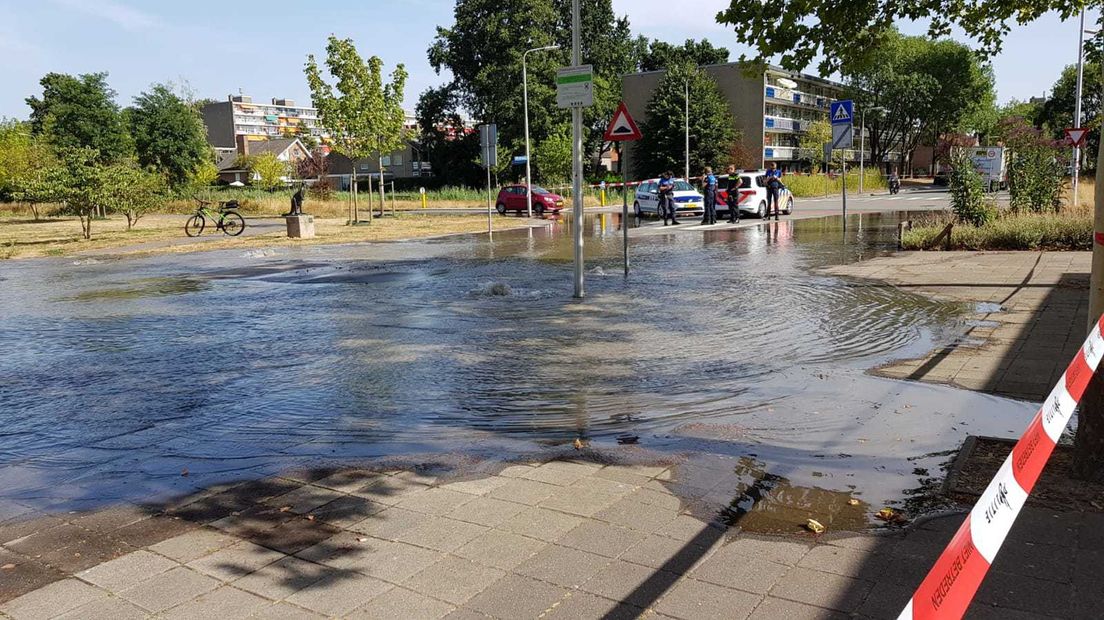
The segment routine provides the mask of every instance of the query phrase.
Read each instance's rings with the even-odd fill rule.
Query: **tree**
[[[198,167],[209,158],[210,148],[207,143],[203,121],[196,109],[178,96],[166,84],[154,84],[148,92],[144,92],[135,98],[135,105],[127,111],[127,117],[134,140],[138,161],[142,165],[163,173],[171,187],[180,188],[189,183]]]
[[[1051,139],[1042,132],[1017,116],[1002,121],[997,132],[1003,142],[1012,149],[1008,165],[1009,205],[1012,210],[1039,212],[1049,210],[1058,211],[1062,194],[1065,187],[1063,166],[1064,156],[1068,156],[1068,148],[1059,141]]]
[[[54,169],[48,177],[45,184],[49,191],[63,202],[62,212],[78,216],[81,224],[83,238],[87,240],[92,238],[92,221],[99,214],[105,214],[109,212],[108,206],[111,200],[111,194],[115,189],[106,171],[108,166],[100,161],[101,153],[96,149],[85,147],[63,150],[62,154],[63,164]]]
[[[282,161],[272,153],[263,153],[259,155],[246,157],[243,162],[251,174],[252,184],[264,190],[271,191],[285,186],[287,177],[291,174],[291,166],[286,162]]]
[[[952,211],[960,222],[974,226],[980,226],[995,218],[995,210],[983,188],[983,182],[966,148],[956,148],[949,153],[949,161],[951,172],[949,180],[949,188],[951,197]]]
[[[1074,127],[1074,109],[1076,90],[1076,65],[1070,65],[1065,68],[1051,90],[1051,96],[1042,106],[1034,120],[1036,126],[1045,127],[1054,138],[1064,138],[1064,128]],[[1082,125],[1092,127],[1085,138],[1085,143],[1082,148],[1082,165],[1093,171],[1100,142],[1100,125],[1087,121],[1098,118],[1102,111],[1102,67],[1100,62],[1089,62],[1084,65],[1082,99]]]
[[[539,179],[544,183],[553,182],[560,182],[570,180],[572,172],[572,139],[570,127],[565,126],[537,144],[533,151],[533,162]]]
[[[733,116],[728,107],[727,101],[714,80],[700,68],[684,65],[676,65],[668,70],[647,106],[647,119],[642,125],[643,138],[639,143],[638,169],[647,175],[654,176],[666,170],[679,171],[685,167],[685,107],[684,84],[689,83],[690,165],[691,171],[699,171],[706,166],[719,167],[727,163],[730,149],[738,137]]]
[[[689,63],[695,66],[702,66],[727,63],[730,53],[727,48],[715,47],[706,38],[697,43],[694,39],[689,39],[681,46],[672,44],[657,40],[653,40],[649,43],[645,37],[639,37],[638,46],[643,50],[638,65],[639,71],[653,71],[665,69],[672,65]]]
[[[156,173],[144,169],[131,159],[107,166],[103,171],[103,181],[110,189],[104,199],[107,210],[124,214],[127,220],[127,231],[131,230],[141,217],[161,205],[166,197],[168,186],[164,177]]]
[[[199,164],[193,171],[188,185],[194,190],[211,186],[218,180],[219,170],[213,161],[209,157],[202,160]]]
[[[407,72],[402,64],[397,65],[391,75],[391,82],[384,85],[382,77],[382,60],[375,56],[362,60],[351,39],[341,39],[331,36],[327,46],[326,68],[336,80],[335,86],[326,82],[313,55],[308,56],[306,74],[314,105],[318,110],[321,121],[333,138],[338,151],[347,156],[354,163],[375,153],[379,164],[381,213],[385,202],[383,155],[405,147],[404,134],[405,113],[402,107],[403,96]],[[354,191],[354,204],[353,223],[358,220]]]
[[[809,159],[814,172],[818,171],[825,162],[823,147],[832,140],[832,127],[827,119],[819,119],[810,124],[803,135],[798,139],[803,158]]]
[[[56,157],[48,144],[43,140],[31,134],[29,126],[25,123],[13,122],[2,122],[0,126],[0,199],[21,201],[28,205],[36,222],[40,218],[39,205],[51,201],[53,197],[44,183],[47,173],[57,165]]]
[[[421,144],[426,153],[435,177],[444,185],[477,186],[483,176],[482,171],[476,161],[480,152],[479,138],[477,133],[466,128],[454,92],[447,86],[424,91],[417,104],[416,115],[421,133]]]
[[[902,160],[924,140],[934,143],[944,134],[959,131],[974,131],[992,120],[986,120],[994,97],[991,67],[982,63],[972,51],[963,45],[949,40],[931,41],[921,37],[904,36],[891,29],[879,41],[877,49],[868,52],[868,57],[862,62],[845,66],[844,71],[850,97],[855,100],[857,110],[884,110],[867,115],[866,122],[872,161],[884,161],[891,149],[900,148]]]
[[[30,97],[25,100],[31,108],[31,127],[34,135],[45,136],[59,149],[70,150],[86,148],[94,150],[98,160],[105,163],[118,160],[130,153],[133,147],[132,142],[119,109],[114,100],[116,93],[106,85],[106,73],[85,74],[76,77],[57,73],[48,73],[40,82],[43,88],[42,98]]]
[[[729,8],[717,14],[717,22],[734,28],[737,41],[753,48],[756,60],[762,62],[777,58],[783,67],[796,71],[803,70],[819,57],[820,75],[829,75],[860,60],[879,45],[895,23],[923,18],[929,19],[928,38],[936,39],[950,34],[952,26],[959,28],[972,40],[977,42],[983,55],[988,56],[998,52],[1012,22],[1026,24],[1054,10],[1062,20],[1078,14],[1082,7],[1094,5],[1086,0],[977,0],[970,2],[955,2],[951,0],[900,0],[893,2],[873,0],[765,0],[761,2],[731,0]]]

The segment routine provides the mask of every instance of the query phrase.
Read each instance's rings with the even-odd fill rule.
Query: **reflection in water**
[[[854,261],[894,246],[896,218],[865,216],[861,227],[849,226],[845,244],[839,219],[788,221],[728,231],[634,236],[632,277],[622,278],[620,216],[587,217],[588,298],[571,300],[571,237],[565,221],[546,228],[496,233],[492,244],[480,236],[410,243],[306,248],[264,255],[227,252],[75,265],[59,261],[4,262],[0,334],[0,496],[59,506],[152,495],[303,464],[400,454],[465,451],[499,456],[583,437],[600,447],[632,434],[648,449],[733,456],[756,452],[755,467],[796,486],[841,490],[859,486],[874,502],[897,498],[915,482],[908,456],[946,450],[967,430],[999,432],[1028,413],[1028,407],[938,386],[917,386],[867,377],[863,370],[889,360],[926,351],[959,319],[961,308],[891,288],[867,286],[813,273],[815,267]],[[701,439],[675,432],[688,424],[741,425],[742,434]],[[830,465],[823,459],[843,452],[855,459]],[[776,483],[767,497],[792,496]],[[743,490],[725,489],[724,506]]]

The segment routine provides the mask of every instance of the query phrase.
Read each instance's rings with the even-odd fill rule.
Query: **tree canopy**
[[[40,82],[43,92],[41,98],[31,96],[25,100],[31,109],[31,127],[34,134],[47,136],[58,148],[66,150],[85,148],[95,151],[97,159],[102,162],[115,161],[129,154],[133,148],[132,140],[115,99],[116,94],[106,83],[107,73],[95,73],[76,76],[49,72]]]
[[[713,46],[711,42],[705,39],[698,42],[693,39],[688,39],[683,45],[677,45],[657,40],[648,41],[645,37],[639,37],[638,42],[639,56],[638,67],[640,71],[648,71],[661,70],[673,65],[689,63],[695,66],[722,64],[728,61],[730,53],[727,48]]]
[[[1065,68],[1051,90],[1051,95],[1041,107],[1033,121],[1036,126],[1045,127],[1053,138],[1063,138],[1065,128],[1074,126],[1076,83],[1076,65],[1070,65]],[[1099,117],[1102,112],[1102,68],[1100,62],[1089,62],[1084,65],[1082,101],[1082,125],[1092,127],[1085,139],[1082,158],[1083,165],[1090,169],[1096,169],[1096,157],[1100,142],[1100,125],[1089,121]]]
[[[830,75],[845,65],[859,61],[878,46],[892,30],[895,22],[910,20],[930,20],[928,38],[939,38],[950,34],[952,27],[957,27],[969,37],[984,56],[1000,52],[1003,40],[1014,23],[1026,24],[1053,10],[1062,20],[1077,15],[1084,6],[1099,6],[1099,0],[975,0],[968,2],[952,0],[731,0],[729,8],[718,13],[717,22],[733,27],[737,41],[752,47],[756,60],[763,61],[777,58],[783,67],[797,71],[804,70],[818,58],[821,75]]]
[[[669,68],[647,106],[647,118],[641,127],[643,138],[635,150],[632,165],[635,175],[655,176],[666,170],[679,171],[685,168],[685,108],[684,83],[689,85],[690,166],[692,175],[707,166],[717,168],[728,163],[732,146],[738,137],[733,116],[724,97],[714,79],[698,67],[681,64]]]
[[[174,93],[168,85],[156,84],[135,98],[135,105],[127,110],[127,116],[133,136],[138,162],[143,166],[163,172],[171,186],[180,187],[190,182],[199,166],[210,159],[210,152],[202,119],[196,109]]]

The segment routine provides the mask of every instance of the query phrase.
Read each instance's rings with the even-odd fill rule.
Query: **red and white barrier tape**
[[[904,620],[938,618],[959,618],[963,616],[1048,460],[1104,354],[1104,316],[1094,327],[1077,355],[1045,401],[1027,429],[898,618]]]

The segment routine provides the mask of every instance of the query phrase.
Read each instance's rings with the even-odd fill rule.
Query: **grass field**
[[[283,220],[274,221],[279,227],[259,235],[231,237],[206,233],[203,237],[209,239],[198,243],[184,234],[185,217],[180,215],[151,215],[143,218],[133,230],[127,232],[125,218],[118,216],[93,221],[93,240],[83,240],[79,221],[74,217],[52,217],[38,222],[25,218],[0,216],[0,259],[71,255],[90,250],[117,250],[121,253],[159,254],[241,248],[294,247],[304,245],[388,241],[487,231],[486,218],[461,215],[421,215],[413,213],[401,213],[378,220],[371,225],[347,226],[344,217],[332,218],[316,217],[316,237],[308,240],[288,239],[282,227]],[[496,215],[494,221],[495,231],[529,226],[532,220],[514,217],[503,218]]]

